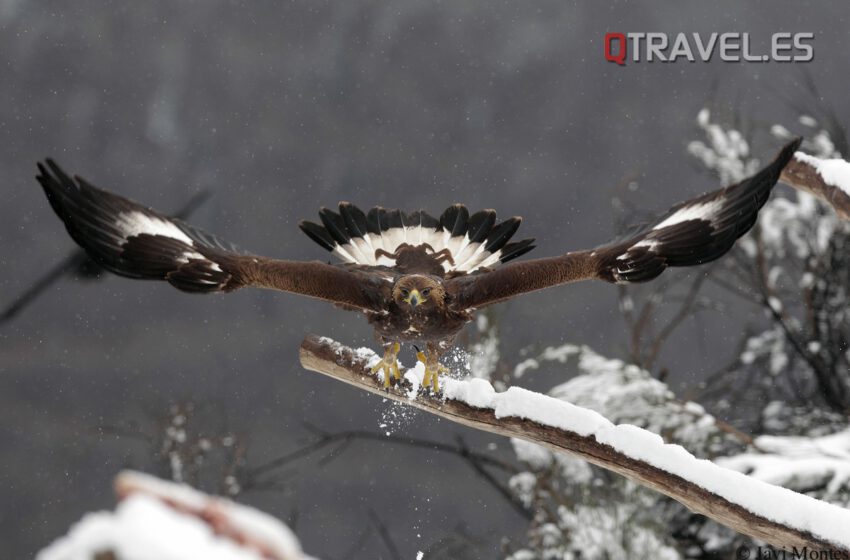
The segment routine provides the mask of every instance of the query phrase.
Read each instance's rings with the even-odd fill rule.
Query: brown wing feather
[[[446,282],[446,289],[452,308],[459,311],[474,308],[478,308],[500,302],[518,295],[557,285],[598,277],[599,259],[590,250],[566,254],[562,256],[523,261],[505,265],[497,269],[454,278]]]
[[[165,280],[182,291],[197,293],[226,292],[248,286],[270,288],[304,295],[355,308],[376,311],[383,309],[383,302],[390,297],[390,284],[376,273],[344,266],[334,266],[318,262],[284,261],[240,254],[229,244],[199,229],[140,205],[133,201],[95,187],[78,177],[71,178],[55,162],[48,160],[45,165],[39,164],[38,180],[44,189],[50,203],[72,237],[93,259],[105,268],[119,275],[139,279]]]
[[[782,170],[791,159],[799,144],[798,139],[786,145],[771,163],[754,175],[734,185],[698,197],[676,206],[643,230],[624,241],[610,244],[592,251],[575,252],[560,256],[510,264],[494,271],[479,273],[450,280],[446,285],[455,310],[476,308],[502,301],[521,294],[561,284],[588,279],[598,279],[620,283],[644,282],[655,278],[669,266],[692,266],[710,262],[728,252],[736,240],[754,225],[759,210],[766,201]]]
[[[320,299],[342,305],[368,311],[382,311],[391,297],[392,284],[376,273],[343,265],[332,265],[316,261],[312,262],[288,261],[257,257],[235,256],[222,262],[222,268],[233,275],[229,288],[254,287],[266,288],[289,292]]]

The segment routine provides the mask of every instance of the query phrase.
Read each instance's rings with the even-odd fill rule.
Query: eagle
[[[378,207],[365,211],[347,202],[339,203],[337,211],[322,207],[318,222],[302,221],[299,228],[310,238],[339,259],[338,263],[281,260],[245,253],[216,236],[123,197],[95,187],[79,176],[70,177],[50,158],[38,164],[37,180],[71,237],[103,268],[128,278],[164,280],[185,293],[231,292],[244,287],[267,288],[317,298],[365,315],[383,346],[383,357],[372,370],[382,374],[385,388],[401,379],[397,359],[401,343],[417,344],[417,357],[426,365],[422,388],[439,393],[439,375],[447,370],[439,361],[478,309],[530,292],[582,280],[594,279],[619,284],[646,282],[659,276],[666,268],[702,265],[721,257],[755,224],[759,212],[800,143],[799,139],[787,144],[769,165],[740,182],[678,204],[648,224],[619,239],[593,249],[573,251],[556,257],[514,261],[534,248],[534,239],[513,240],[522,218],[514,217],[499,221],[494,209],[470,213],[463,204],[450,205],[437,219],[421,209],[412,213]]]

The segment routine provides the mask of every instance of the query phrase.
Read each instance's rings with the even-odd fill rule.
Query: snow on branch
[[[782,172],[780,180],[795,188],[812,194],[833,207],[838,215],[843,219],[850,220],[850,162],[838,158],[832,159],[824,159],[798,152],[786,166]]]
[[[223,560],[311,560],[302,551],[300,544],[289,528],[277,519],[258,510],[219,497],[209,496],[186,485],[169,482],[142,473],[125,471],[115,479],[116,493],[121,500],[115,512],[102,511],[88,514],[72,528],[68,535],[60,538],[37,555],[36,560],[120,559],[163,560],[186,560],[196,558]]]
[[[837,432],[815,437],[761,435],[754,440],[759,452],[753,450],[733,456],[719,458],[717,462],[725,467],[742,472],[746,472],[749,476],[798,491],[815,492],[834,503],[847,503],[845,493],[850,481],[850,428]]]
[[[780,180],[793,188],[812,194],[834,208],[838,216],[850,221],[850,162],[841,159],[827,130],[819,130],[811,140],[804,140],[803,148],[816,155],[809,155],[799,150],[782,172]],[[705,141],[699,140],[692,141],[687,148],[689,153],[700,160],[705,167],[715,172],[723,185],[739,182],[759,169],[759,161],[752,156],[749,144],[742,133],[732,128],[725,128],[711,119],[711,113],[708,108],[703,108],[697,115],[697,124],[705,134]],[[784,141],[794,138],[793,134],[782,125],[774,125],[771,129],[772,135]],[[800,122],[809,127],[817,127],[817,121],[807,116],[800,116]]]
[[[365,390],[476,429],[532,442],[556,451],[570,452],[591,463],[622,475],[675,499],[687,507],[741,533],[760,539],[776,547],[804,547],[850,554],[850,511],[783,488],[766,483],[695,457],[678,445],[665,444],[660,436],[632,425],[615,425],[597,413],[548,396],[515,387],[497,394],[488,381],[476,378],[468,380],[443,379],[443,396],[436,397],[418,392],[423,372],[421,365],[406,371],[401,383],[388,391],[384,389],[380,378],[370,372],[369,366],[379,358],[368,349],[353,350],[325,337],[310,335],[301,343],[300,356],[302,366]]]

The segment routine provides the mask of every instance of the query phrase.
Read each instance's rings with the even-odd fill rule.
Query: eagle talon
[[[400,348],[400,343],[392,343],[385,348],[384,357],[370,369],[373,374],[383,370],[383,388],[388,389],[391,384],[391,378],[395,378],[396,382],[400,380],[401,376],[398,364],[397,358]]]
[[[417,353],[417,359],[425,364],[425,373],[422,384],[423,390],[430,390],[435,394],[440,393],[439,378],[440,374],[449,372],[448,368],[439,363],[438,358],[435,356],[431,359],[421,351]]]

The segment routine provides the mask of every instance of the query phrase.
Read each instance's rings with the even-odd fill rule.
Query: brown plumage
[[[72,238],[106,269],[131,278],[165,280],[183,291],[199,293],[226,292],[245,287],[270,288],[320,299],[364,313],[385,345],[384,358],[375,368],[384,370],[385,384],[398,375],[396,359],[400,342],[422,343],[426,348],[426,385],[438,390],[439,358],[465,324],[471,320],[475,310],[532,291],[590,278],[619,283],[642,282],[653,279],[669,266],[694,266],[719,258],[754,224],[757,214],[799,144],[799,140],[786,145],[771,164],[744,181],[678,205],[630,237],[595,249],[502,265],[532,249],[534,240],[510,241],[522,221],[516,217],[497,223],[495,211],[485,210],[471,215],[463,205],[452,205],[437,219],[422,211],[410,213],[373,207],[367,214],[349,203],[340,203],[338,212],[322,208],[319,215],[322,223],[302,222],[301,228],[309,237],[344,261],[339,264],[287,261],[243,254],[229,244],[177,219],[169,218],[122,197],[97,188],[78,177],[70,178],[52,160],[40,165],[37,178]]]

